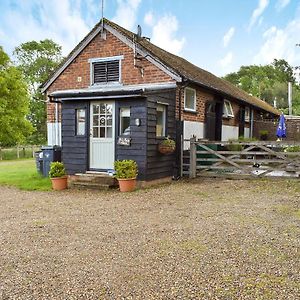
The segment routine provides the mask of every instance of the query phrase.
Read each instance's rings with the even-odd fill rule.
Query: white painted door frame
[[[115,101],[94,101],[90,103],[90,128],[89,151],[89,165],[90,169],[108,170],[114,168],[115,151]]]

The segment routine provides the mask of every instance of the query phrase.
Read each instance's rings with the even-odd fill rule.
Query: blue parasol
[[[280,115],[279,123],[277,129],[276,134],[278,138],[285,138],[286,136],[286,127],[285,118],[283,114]]]

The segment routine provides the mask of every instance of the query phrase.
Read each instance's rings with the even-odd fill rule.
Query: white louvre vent
[[[93,84],[102,83],[119,82],[120,78],[120,61],[118,60],[110,60],[112,61],[94,62],[93,65]]]

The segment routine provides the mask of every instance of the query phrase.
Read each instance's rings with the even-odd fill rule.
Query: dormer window
[[[91,85],[115,84],[117,84],[121,83],[121,61],[123,58],[123,56],[116,56],[112,57],[100,58],[89,59],[90,65]]]

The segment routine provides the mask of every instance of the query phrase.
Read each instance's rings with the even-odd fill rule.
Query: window
[[[245,122],[250,122],[250,109],[251,108],[247,107],[245,109]]]
[[[121,108],[120,111],[120,135],[130,135],[130,108]]]
[[[90,59],[89,61],[91,65],[90,69],[91,77],[91,85],[120,83],[121,81],[121,59],[123,59],[123,56],[114,56],[116,57],[100,58]]]
[[[234,116],[232,107],[230,101],[226,100],[224,100],[223,113],[223,117],[228,118],[233,118]]]
[[[158,137],[162,137],[166,136],[166,105],[158,104],[157,107],[157,117],[156,132],[156,136]]]
[[[76,134],[77,136],[81,136],[85,135],[86,121],[86,110],[84,109],[76,109]]]
[[[194,89],[190,88],[185,88],[184,101],[184,109],[190,111],[196,111],[196,91]]]

